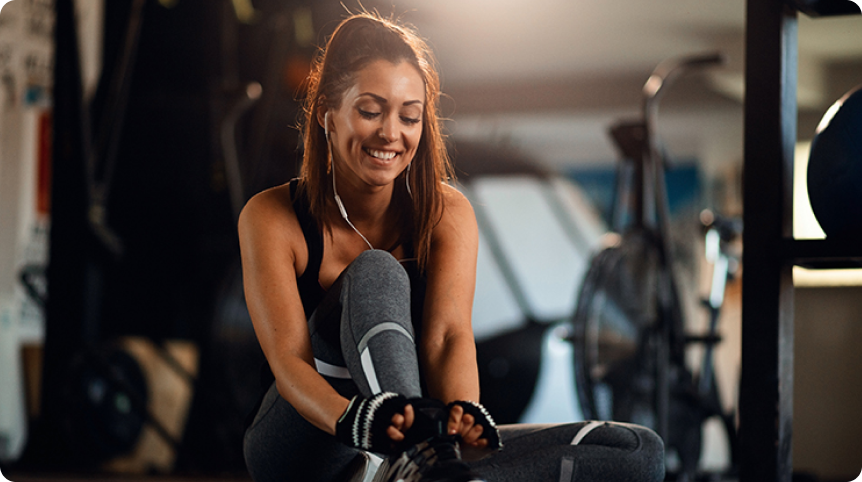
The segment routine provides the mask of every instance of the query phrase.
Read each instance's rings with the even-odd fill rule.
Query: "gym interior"
[[[854,343],[862,337],[862,13],[856,0],[589,1],[249,0],[15,0],[0,3],[0,469],[7,480],[249,480],[242,456],[242,434],[259,389],[257,375],[262,358],[243,297],[235,219],[249,196],[296,177],[302,156],[297,121],[310,63],[341,17],[363,8],[397,16],[416,27],[438,56],[444,95],[440,104],[459,187],[473,204],[481,232],[473,315],[483,402],[501,423],[550,423],[602,419],[636,422],[654,429],[665,439],[667,480],[767,482],[856,480],[861,470],[862,353]]]

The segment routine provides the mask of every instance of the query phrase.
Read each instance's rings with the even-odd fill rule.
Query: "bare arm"
[[[431,396],[447,403],[457,400],[479,401],[479,381],[475,345],[471,322],[472,308],[476,277],[476,264],[478,249],[478,229],[472,208],[466,198],[455,189],[447,186],[444,211],[440,222],[434,230],[428,268],[428,284],[424,309],[423,330],[420,349],[427,385]],[[460,409],[455,409],[449,427],[460,432],[468,443],[475,442],[482,428],[473,425],[472,417],[466,415],[462,424]]]
[[[251,199],[242,212],[238,224],[246,301],[258,340],[275,377],[279,394],[313,425],[331,434],[335,433],[336,422],[348,405],[348,400],[342,397],[319,375],[314,367],[310,338],[305,315],[296,283],[296,272],[307,263],[307,251],[301,229],[291,206],[286,187],[279,187],[262,193]]]

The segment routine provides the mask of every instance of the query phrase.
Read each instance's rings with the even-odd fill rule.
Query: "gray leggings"
[[[330,290],[308,322],[318,371],[345,398],[358,394],[369,396],[380,391],[392,391],[410,397],[421,396],[421,384],[410,312],[410,281],[404,268],[387,251],[365,251],[349,266]],[[607,422],[582,422],[556,425],[506,425],[499,427],[505,449],[468,463],[490,482],[659,481],[664,477],[663,442],[652,430],[635,425]],[[338,442],[334,437],[313,426],[279,395],[273,382],[244,438],[244,455],[250,474],[256,482],[273,481],[340,482],[359,452]],[[473,455],[465,450],[465,459]],[[337,338],[333,329],[337,325]]]

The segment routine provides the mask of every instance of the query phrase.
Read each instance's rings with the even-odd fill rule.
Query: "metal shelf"
[[[784,239],[781,244],[780,255],[783,259],[795,265],[811,269],[823,269],[862,268],[862,240],[803,239]]]
[[[742,325],[742,364],[739,406],[740,482],[790,482],[792,475],[793,375],[793,347],[794,343],[792,266],[796,264],[820,267],[854,267],[862,258],[862,243],[832,240],[794,240],[791,235],[792,215],[791,209],[794,149],[797,136],[797,63],[798,11],[816,17],[860,12],[849,0],[747,0],[746,22],[746,98],[744,112],[744,203]]]

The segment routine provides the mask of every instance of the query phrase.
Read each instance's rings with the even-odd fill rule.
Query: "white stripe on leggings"
[[[564,457],[561,462],[561,469],[559,482],[572,482],[572,478],[574,470],[574,464],[573,459],[568,457]]]
[[[576,435],[572,440],[571,445],[578,445],[583,439],[587,435],[593,430],[604,424],[604,422],[596,421],[591,421],[586,425],[579,430]]]
[[[322,375],[333,378],[346,379],[350,379],[352,378],[348,369],[344,367],[330,364],[322,361],[314,357],[315,366],[318,372]]]
[[[362,350],[360,356],[362,368],[368,382],[372,394],[376,394],[381,392],[380,386],[376,374],[370,352],[366,345],[365,350]]]
[[[361,352],[365,350],[371,338],[385,331],[392,330],[403,334],[412,342],[414,342],[413,337],[403,326],[393,322],[384,322],[372,327],[360,340],[357,346],[357,350]]]
[[[359,341],[357,348],[360,353],[360,359],[363,371],[365,375],[372,393],[376,394],[381,392],[379,383],[368,346],[370,339],[379,334],[386,331],[395,331],[403,334],[412,342],[414,341],[412,336],[404,327],[393,322],[385,322],[375,326],[366,333]]]

